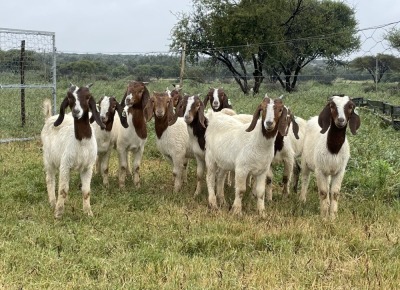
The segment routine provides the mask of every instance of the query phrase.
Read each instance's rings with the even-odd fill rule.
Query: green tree
[[[256,94],[264,77],[263,68],[269,74],[274,76],[288,92],[292,91],[296,84],[298,75],[303,67],[318,57],[325,57],[332,60],[359,47],[359,39],[356,35],[356,22],[353,10],[343,3],[329,0],[322,1],[314,0],[243,0],[239,1],[219,0],[193,0],[194,11],[189,14],[178,14],[178,22],[173,29],[171,49],[179,50],[185,42],[189,61],[194,62],[198,61],[200,55],[206,55],[222,63],[227,67],[242,90],[246,95],[250,90],[249,79],[254,80],[253,90]],[[250,63],[252,72],[247,71]]]
[[[400,59],[392,55],[379,54],[376,56],[365,56],[356,58],[350,62],[350,67],[356,69],[360,71],[367,71],[371,76],[374,82],[375,83],[379,83],[384,75],[386,73],[391,70],[395,71],[400,69]]]
[[[392,47],[400,51],[400,30],[398,29],[392,29],[385,37],[386,40],[389,41],[391,47]]]

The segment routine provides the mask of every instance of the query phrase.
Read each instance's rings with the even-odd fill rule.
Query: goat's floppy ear
[[[328,129],[330,125],[331,121],[331,114],[330,103],[328,103],[319,115],[318,120],[318,122],[319,126],[323,129],[319,132],[322,134],[324,134]]]
[[[280,118],[279,117],[278,129],[279,133],[283,136],[286,136],[287,134],[288,124],[287,117],[288,111],[286,107],[284,106],[283,106]]]
[[[296,139],[299,139],[299,135],[298,134],[299,130],[299,126],[297,122],[296,123],[295,118],[293,114],[290,115],[292,126],[292,130]]]
[[[170,126],[174,124],[177,120],[178,116],[177,112],[174,112],[174,100],[175,99],[171,98],[167,108],[168,112],[168,125]]]
[[[122,114],[123,112],[123,108],[125,107],[122,107],[117,101],[116,103],[116,109],[121,122],[121,124],[124,128],[128,128],[129,126],[128,122],[127,121],[127,116]]]
[[[354,108],[353,110],[350,117],[349,122],[349,126],[352,134],[355,135],[358,133],[356,132],[359,128],[361,124],[360,118],[358,114],[354,112]]]
[[[259,118],[260,113],[262,110],[262,104],[260,104],[257,108],[253,115],[253,117],[252,121],[250,125],[246,130],[246,132],[251,132],[255,127]]]
[[[184,95],[183,97],[179,99],[178,103],[175,110],[175,114],[179,117],[183,117],[184,113],[186,109],[188,97],[189,97],[188,95]]]
[[[203,104],[204,102],[204,107],[206,107],[209,100],[209,95],[208,92],[204,99]]]
[[[147,88],[145,86],[144,91],[142,97],[142,107],[144,110],[147,105],[150,99],[150,94]]]
[[[229,104],[229,100],[226,94],[225,93],[224,91],[223,93],[223,107],[226,108],[231,108],[231,105]]]
[[[206,128],[205,122],[206,118],[205,120],[204,110],[205,108],[203,103],[201,101],[200,106],[198,112],[199,121],[203,128]]]
[[[148,122],[152,119],[153,115],[154,106],[153,103],[152,98],[154,97],[150,97],[150,101],[147,102],[147,104],[144,109],[144,115],[146,122]]]
[[[65,110],[68,106],[69,102],[68,99],[68,95],[67,98],[66,96],[60,106],[60,108],[59,115],[57,119],[54,123],[55,128],[56,127],[60,125],[63,121],[64,120]]]
[[[88,101],[89,105],[89,109],[90,108],[92,112],[92,116],[93,116],[97,124],[103,129],[107,128],[101,120],[99,112],[98,112],[96,107],[96,103],[93,97],[91,96]]]

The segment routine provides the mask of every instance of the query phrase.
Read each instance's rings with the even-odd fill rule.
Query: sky
[[[168,52],[171,41],[171,32],[174,26],[178,21],[177,15],[181,12],[191,12],[193,3],[189,0],[122,0],[118,1],[108,0],[25,0],[12,1],[2,0],[1,7],[0,28],[6,28],[55,32],[57,52],[88,53],[127,53],[131,54],[148,53],[159,53]],[[358,28],[367,28],[394,22],[400,21],[400,2],[396,0],[381,0],[377,1],[365,0],[344,0],[350,7],[354,7],[356,11],[356,18],[359,24]],[[396,27],[400,28],[400,24]]]

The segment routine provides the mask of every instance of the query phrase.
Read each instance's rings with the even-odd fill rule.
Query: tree
[[[371,76],[374,82],[375,83],[379,83],[386,72],[390,70],[396,70],[400,69],[400,59],[393,56],[394,55],[379,54],[376,56],[365,56],[356,58],[350,62],[350,67],[356,69],[360,71],[367,71]]]
[[[190,14],[178,14],[179,20],[172,32],[172,40],[171,49],[178,50],[186,43],[188,60],[192,62],[198,61],[200,55],[205,55],[215,59],[227,67],[242,90],[246,95],[250,90],[249,80],[254,79],[253,91],[257,94],[264,77],[264,69],[276,78],[287,91],[292,91],[296,84],[298,75],[303,67],[318,57],[325,57],[329,59],[334,59],[359,47],[359,38],[355,36],[356,21],[354,15],[354,11],[343,3],[333,1],[303,0],[243,0],[239,1],[219,0],[193,0],[194,11]],[[251,63],[252,73],[247,72]],[[326,37],[316,37],[322,35]]]
[[[392,47],[400,51],[400,30],[396,29],[392,29],[385,37],[386,40],[389,41],[391,47]]]

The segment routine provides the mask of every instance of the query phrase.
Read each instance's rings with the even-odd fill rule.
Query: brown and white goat
[[[52,207],[55,207],[55,217],[60,218],[64,211],[64,204],[68,194],[69,189],[70,171],[76,169],[80,171],[81,187],[83,198],[83,209],[89,216],[93,215],[90,204],[90,186],[92,175],[93,167],[95,163],[97,154],[97,143],[91,126],[89,120],[89,109],[92,113],[94,118],[99,126],[104,129],[105,125],[101,122],[100,117],[96,109],[96,103],[89,89],[90,85],[83,87],[75,86],[71,84],[66,96],[60,106],[60,111],[59,115],[51,116],[51,103],[48,99],[44,103],[44,111],[46,116],[46,120],[41,133],[41,138],[43,146],[43,158],[46,175],[46,181],[49,200]],[[56,201],[55,193],[55,181],[57,170],[59,171],[59,182],[58,197]],[[72,114],[65,115],[65,110],[70,107]]]
[[[208,101],[210,101],[210,103],[211,107],[214,112],[218,112],[225,108],[233,109],[228,98],[223,88],[211,88],[205,97],[205,98],[203,102],[206,109]]]
[[[140,179],[139,170],[144,150],[144,147],[147,140],[146,109],[150,96],[149,92],[146,86],[147,83],[138,81],[130,81],[128,85],[120,105],[125,106],[123,114],[126,118],[128,125],[126,129],[121,122],[119,117],[114,116],[114,125],[111,134],[111,142],[118,152],[119,162],[119,187],[121,188],[125,187],[126,173],[131,174],[128,163],[128,153],[131,152],[134,154],[133,163],[133,181],[135,186],[139,188],[140,186]]]
[[[330,98],[327,104],[318,116],[312,117],[307,123],[306,134],[305,138],[301,164],[302,168],[302,180],[300,200],[305,202],[308,188],[310,172],[314,170],[317,183],[320,201],[320,213],[323,218],[327,218],[329,216],[333,219],[337,216],[338,202],[342,181],[344,176],[347,163],[350,157],[350,149],[348,141],[346,137],[346,129],[348,124],[353,136],[360,127],[360,118],[355,112],[355,105],[351,100],[349,96],[341,96],[334,96]]]
[[[189,145],[189,136],[186,124],[181,117],[178,118],[174,111],[174,104],[173,99],[169,96],[167,92],[160,93],[154,91],[150,99],[149,108],[155,120],[154,122],[156,135],[156,145],[159,150],[168,161],[172,163],[173,167],[174,185],[174,192],[180,192],[183,183],[187,178],[187,168],[188,158],[193,158],[193,153]]]
[[[176,108],[180,102],[181,102],[183,97],[182,96],[182,86],[181,86],[177,84],[173,84],[174,89],[172,91],[167,87],[166,91],[173,102],[173,107]]]
[[[287,110],[280,99],[273,100],[267,97],[263,99],[254,114],[251,124],[244,124],[240,121],[225,114],[220,112],[212,112],[208,115],[208,126],[206,132],[206,151],[205,158],[207,169],[207,184],[209,196],[208,200],[210,208],[217,208],[217,197],[221,203],[225,203],[224,198],[220,193],[223,192],[224,180],[225,173],[228,171],[235,171],[235,200],[232,207],[233,213],[240,214],[242,209],[242,197],[246,189],[246,179],[250,173],[255,179],[255,190],[257,198],[257,209],[259,214],[263,215],[265,207],[264,202],[266,176],[274,156],[274,144],[278,130],[284,135],[287,129]],[[217,171],[218,171],[217,184],[217,196],[215,194],[215,183]]]
[[[196,172],[197,178],[197,182],[196,189],[194,195],[198,195],[201,191],[201,183],[203,178],[205,167],[205,134],[208,123],[208,121],[204,114],[204,105],[199,96],[200,95],[195,95],[191,96],[185,95],[182,101],[182,106],[180,106],[177,113],[179,116],[183,116],[183,118],[187,125],[187,129],[189,133],[189,139],[190,145],[197,163],[197,168]]]
[[[113,128],[115,113],[117,113],[123,127],[128,129],[128,124],[126,118],[122,116],[122,108],[114,96],[109,97],[104,95],[97,103],[101,120],[105,126],[105,130],[96,124],[94,126],[94,130],[96,138],[98,150],[97,151],[97,158],[96,167],[97,171],[101,174],[103,181],[103,186],[108,186],[108,167],[109,159],[111,152],[111,132]],[[94,120],[93,115],[90,121],[93,122]]]

